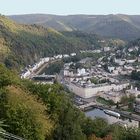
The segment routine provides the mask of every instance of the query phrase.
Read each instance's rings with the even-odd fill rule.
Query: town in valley
[[[128,126],[139,127],[140,115],[139,117],[140,109],[140,91],[137,74],[140,73],[140,56],[139,51],[140,51],[138,46],[120,47],[111,46],[109,47],[103,47],[98,49],[86,50],[81,50],[75,53],[75,52],[68,54],[60,54],[49,57],[41,58],[39,59],[41,60],[32,65],[30,65],[23,70],[21,74],[21,78],[29,79],[34,81],[38,84],[52,84],[55,82],[62,84],[70,93],[74,95],[73,98],[74,104],[81,110],[87,112],[96,108],[102,110],[106,114],[116,117],[130,119],[126,122],[122,119],[117,120],[110,123],[117,123],[124,126]],[[57,67],[54,67],[51,74],[45,71],[52,65],[59,65],[59,62],[62,62],[62,64],[57,72],[56,71]],[[135,121],[132,123],[130,122]]]

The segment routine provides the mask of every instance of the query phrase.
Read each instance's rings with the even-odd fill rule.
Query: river
[[[127,126],[132,127],[139,127],[139,122],[132,120],[131,120],[124,118],[117,118],[113,116],[107,115],[106,112],[105,114],[103,110],[98,109],[95,109],[85,112],[86,116],[93,118],[91,119],[96,119],[94,118],[99,117],[107,120],[109,124],[113,124],[119,122],[120,122],[127,125]]]

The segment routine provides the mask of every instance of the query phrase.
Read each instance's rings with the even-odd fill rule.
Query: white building
[[[76,53],[72,53],[69,55],[73,56],[76,56]]]
[[[57,59],[62,59],[63,55],[61,54],[57,55],[55,55],[54,58]]]
[[[64,54],[63,57],[66,58],[70,57],[68,54]]]
[[[71,71],[68,69],[64,69],[64,76],[68,76],[73,77],[74,75],[73,71]]]
[[[110,47],[104,47],[104,50],[105,52],[110,51]]]
[[[50,58],[48,57],[44,57],[46,58],[42,58],[42,59],[44,63],[49,62]]]
[[[27,71],[21,75],[21,78],[28,78],[30,76],[31,72],[29,70]]]
[[[126,60],[124,59],[116,59],[115,57],[114,62],[122,66],[123,65],[125,64]]]
[[[77,69],[77,75],[82,75],[86,74],[86,70],[83,68],[81,69]]]
[[[104,84],[91,87],[83,87],[80,85],[72,83],[70,83],[66,86],[68,86],[69,90],[76,94],[77,95],[83,98],[90,98],[98,95],[102,92],[116,91],[120,91],[129,86],[129,83],[120,84],[116,85],[114,84],[108,85],[110,84]]]
[[[129,47],[128,52],[133,52],[134,50],[134,48],[130,48]]]
[[[112,66],[108,66],[108,69],[110,73],[114,71],[115,69],[116,68]]]

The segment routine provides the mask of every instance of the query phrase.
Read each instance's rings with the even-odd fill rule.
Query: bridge
[[[88,109],[93,108],[97,105],[96,104],[95,102],[91,102],[83,105],[78,106],[79,109],[83,111],[90,110]]]

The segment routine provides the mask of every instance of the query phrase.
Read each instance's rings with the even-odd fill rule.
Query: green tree
[[[40,102],[37,102],[36,98],[26,93],[21,89],[13,86],[7,88],[7,92],[2,94],[1,93],[0,103],[1,101],[0,107],[1,117],[5,119],[6,125],[10,126],[9,127],[5,129],[9,132],[27,139],[30,140],[45,140],[45,138],[51,136],[52,124],[45,112],[46,111],[46,107]]]
[[[91,118],[87,118],[83,121],[82,126],[83,131],[88,137],[93,134],[94,134],[98,137],[103,137],[107,135],[109,131],[108,128],[109,125],[108,125],[107,121],[101,118],[97,118],[93,120],[89,119]]]
[[[7,70],[4,66],[0,64],[0,87],[6,86],[11,84],[12,82],[12,76],[9,70]]]
[[[70,99],[68,94],[64,92],[62,86],[58,84],[50,85],[39,85],[41,84],[36,85],[32,83],[26,85],[32,94],[36,94],[42,99],[46,106],[47,106],[48,110],[47,110],[50,115],[52,120],[54,120],[55,124],[55,129],[53,135],[53,139],[56,140],[85,140],[85,136],[83,132],[82,131],[81,124],[84,115],[79,110],[74,107]]]
[[[2,88],[9,85],[13,84],[20,85],[20,80],[17,75],[16,75],[14,71],[11,71],[7,69],[4,65],[0,64],[0,88]]]

